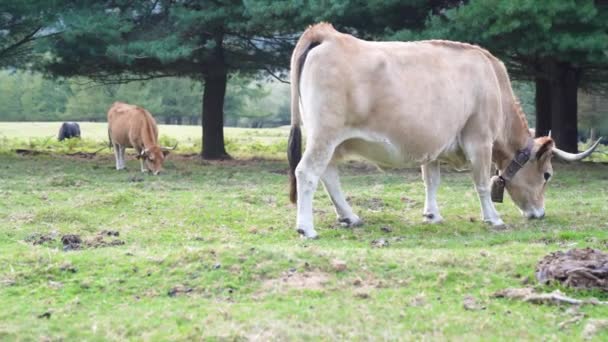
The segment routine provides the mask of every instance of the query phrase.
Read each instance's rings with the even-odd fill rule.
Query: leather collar
[[[529,137],[526,147],[518,151],[505,170],[498,176],[506,182],[512,179],[519,170],[530,160],[534,144],[534,140]]]

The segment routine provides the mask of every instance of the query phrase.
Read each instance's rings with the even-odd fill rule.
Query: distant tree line
[[[154,79],[146,82],[140,81],[121,84],[96,84],[85,78],[53,79],[44,78],[40,73],[14,70],[0,71],[0,121],[105,121],[107,110],[114,101],[121,101],[139,105],[149,110],[155,117],[159,123],[200,125],[200,97],[202,85],[190,79],[173,77]],[[233,74],[228,83],[225,107],[226,122],[227,126],[256,127],[272,127],[289,123],[289,87],[277,82],[259,81]]]

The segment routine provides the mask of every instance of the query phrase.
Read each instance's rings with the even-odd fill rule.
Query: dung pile
[[[536,278],[541,283],[559,282],[565,286],[580,289],[600,289],[604,291],[608,291],[608,254],[598,250],[589,248],[583,249],[573,249],[566,252],[560,251],[554,252],[544,257],[538,264],[536,268]]]

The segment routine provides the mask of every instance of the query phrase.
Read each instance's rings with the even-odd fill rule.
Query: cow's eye
[[[551,173],[547,172],[546,173],[545,171],[544,176],[545,181],[548,181],[551,177],[552,176]]]

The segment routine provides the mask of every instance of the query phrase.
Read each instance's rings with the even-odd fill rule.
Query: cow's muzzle
[[[526,211],[522,211],[523,216],[524,216],[529,219],[542,219],[545,217],[545,213],[544,208],[540,208],[542,209],[534,209]]]

